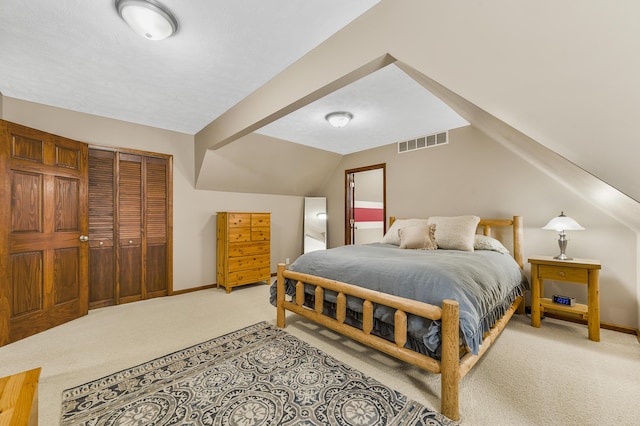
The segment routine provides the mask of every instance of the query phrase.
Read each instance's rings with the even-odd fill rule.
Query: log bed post
[[[523,220],[522,216],[513,216],[513,227],[512,225],[513,233],[514,249],[513,256],[516,261],[522,270],[524,267],[524,257],[522,252],[523,230]],[[524,300],[518,305],[517,313],[521,315],[525,315],[525,305]]]
[[[277,293],[276,297],[277,307],[276,305],[277,313],[277,319],[276,324],[280,329],[286,327],[285,320],[286,315],[284,305],[286,291],[285,290],[285,279],[283,274],[287,266],[283,263],[278,263],[277,268]]]
[[[459,305],[457,301],[451,300],[443,300],[442,310],[441,331],[442,336],[441,373],[441,411],[443,415],[455,421],[459,421],[460,417],[459,410],[459,381],[460,377],[459,370]]]

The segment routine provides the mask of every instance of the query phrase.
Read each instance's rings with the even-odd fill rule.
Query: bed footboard
[[[431,372],[441,374],[441,413],[453,420],[459,420],[459,399],[458,395],[460,375],[459,348],[459,309],[457,301],[445,300],[442,307],[427,304],[367,289],[328,279],[286,270],[285,264],[278,264],[277,285],[277,327],[285,328],[285,315],[286,309],[348,337],[394,357]],[[407,338],[407,314],[415,315],[432,320],[442,320],[442,353],[441,360],[437,360],[411,350],[404,348]],[[395,310],[394,323],[394,343],[371,334],[373,327],[373,303],[387,306]],[[345,323],[347,303],[347,295],[363,299],[363,329],[358,328]],[[337,292],[336,319],[323,314],[323,297],[325,289]],[[312,309],[304,305],[304,287],[306,283],[315,286],[315,305]],[[291,301],[286,300],[285,279],[290,279],[296,282],[296,294]]]

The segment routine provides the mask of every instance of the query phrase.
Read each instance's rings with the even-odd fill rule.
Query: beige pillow
[[[435,235],[436,243],[439,249],[443,249],[467,251],[474,251],[475,234],[480,219],[478,216],[469,215],[465,216],[445,217],[430,217],[427,223],[436,225]]]
[[[498,240],[488,236],[480,235],[475,235],[474,250],[489,250],[498,252],[504,254],[510,254],[509,250]]]
[[[387,244],[400,245],[400,239],[399,235],[398,230],[405,227],[417,226],[421,226],[426,227],[428,224],[428,219],[409,218],[411,219],[397,219],[388,230],[384,236],[381,242]]]
[[[427,226],[417,226],[407,227],[399,229],[400,247],[402,249],[411,249],[434,250],[438,248],[435,239],[435,231],[436,225],[432,224]]]

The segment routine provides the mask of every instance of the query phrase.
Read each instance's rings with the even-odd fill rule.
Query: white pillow
[[[490,250],[498,252],[504,254],[510,254],[509,250],[498,240],[488,236],[476,234],[475,236],[474,247],[475,250]]]
[[[400,249],[411,249],[434,250],[438,248],[435,239],[435,225],[432,224],[427,226],[417,226],[407,227],[399,229],[400,245]]]
[[[428,224],[428,219],[410,218],[412,219],[396,219],[392,225],[383,237],[381,242],[387,244],[400,245],[400,238],[398,232],[398,230],[405,227],[416,226],[421,226],[426,227]]]
[[[478,216],[468,215],[466,216],[444,217],[430,217],[427,223],[436,225],[435,235],[438,248],[443,249],[467,251],[474,251],[475,234],[480,219]]]

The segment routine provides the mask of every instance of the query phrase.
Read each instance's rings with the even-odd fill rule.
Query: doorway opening
[[[386,230],[386,163],[383,163],[354,169],[345,170],[345,245],[380,242]]]

